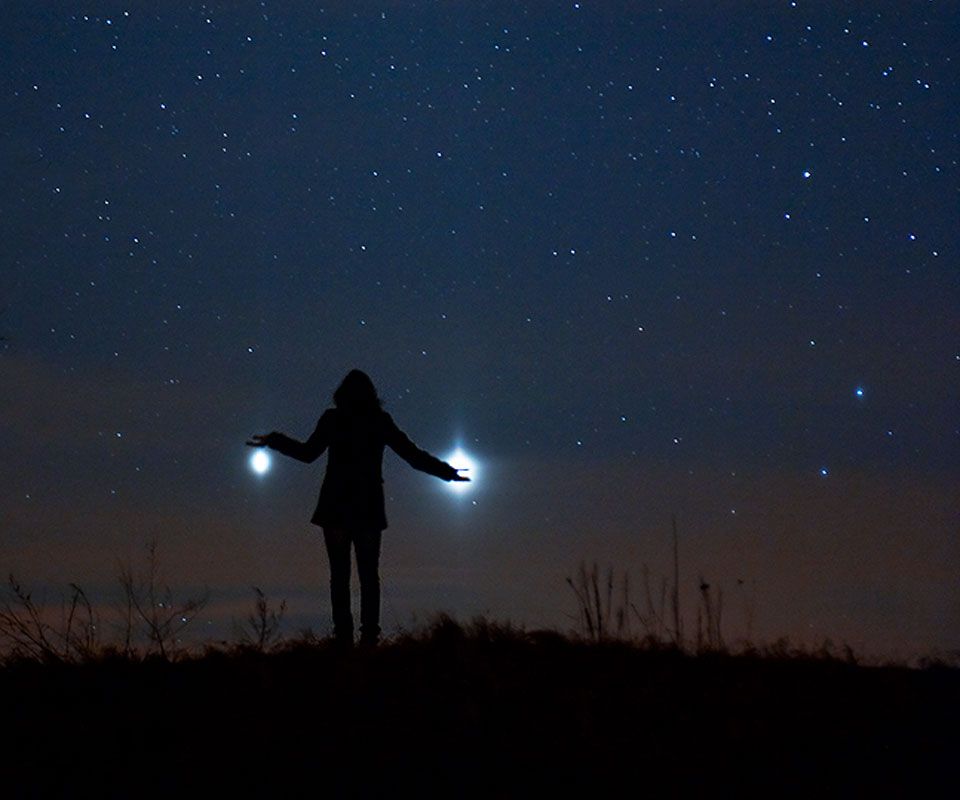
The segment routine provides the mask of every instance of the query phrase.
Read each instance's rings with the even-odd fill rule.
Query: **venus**
[[[270,458],[267,452],[262,449],[258,449],[250,456],[250,466],[253,471],[259,475],[265,474],[270,469]]]
[[[445,484],[449,490],[457,494],[461,494],[467,492],[476,484],[478,477],[478,471],[476,462],[466,453],[461,448],[457,448],[453,452],[446,456],[444,460],[454,467],[465,472],[470,481],[452,481]]]

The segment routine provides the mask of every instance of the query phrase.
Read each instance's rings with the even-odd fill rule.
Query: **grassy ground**
[[[685,654],[672,649],[578,642],[553,633],[531,634],[482,622],[465,626],[443,619],[427,630],[369,651],[338,652],[329,642],[288,642],[267,653],[236,648],[173,661],[104,657],[77,664],[12,662],[0,669],[0,712],[9,736],[4,755],[4,796],[68,797],[223,796],[392,796],[412,790],[428,796],[465,797],[597,796],[608,791],[666,797],[683,791],[726,796],[947,796],[957,777],[952,761],[960,750],[956,727],[960,701],[960,670],[949,668],[862,667],[845,660],[792,653],[759,655]]]

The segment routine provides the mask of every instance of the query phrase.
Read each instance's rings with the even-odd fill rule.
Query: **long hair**
[[[335,406],[340,410],[350,413],[373,413],[381,409],[381,403],[373,383],[369,376],[361,370],[353,369],[348,373],[334,393],[333,398]]]

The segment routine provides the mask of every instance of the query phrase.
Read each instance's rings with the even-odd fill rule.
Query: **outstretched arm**
[[[414,468],[448,481],[468,481],[469,477],[461,476],[456,468],[419,448],[396,426],[392,419],[388,417],[388,424],[386,441],[391,448]]]
[[[316,460],[325,450],[329,442],[328,429],[329,419],[325,413],[319,420],[315,429],[306,442],[301,442],[278,432],[274,432],[264,435],[255,435],[245,444],[256,447],[268,447],[305,463],[310,463]]]

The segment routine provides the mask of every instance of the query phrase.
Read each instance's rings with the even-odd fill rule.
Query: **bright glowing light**
[[[250,456],[250,467],[257,474],[262,475],[268,471],[270,467],[270,458],[267,452],[263,449],[258,449]]]
[[[459,469],[465,470],[463,474],[471,480],[467,481],[451,481],[446,484],[449,489],[454,493],[461,494],[470,490],[476,483],[478,479],[478,471],[477,463],[466,453],[460,447],[443,459],[452,466]]]

